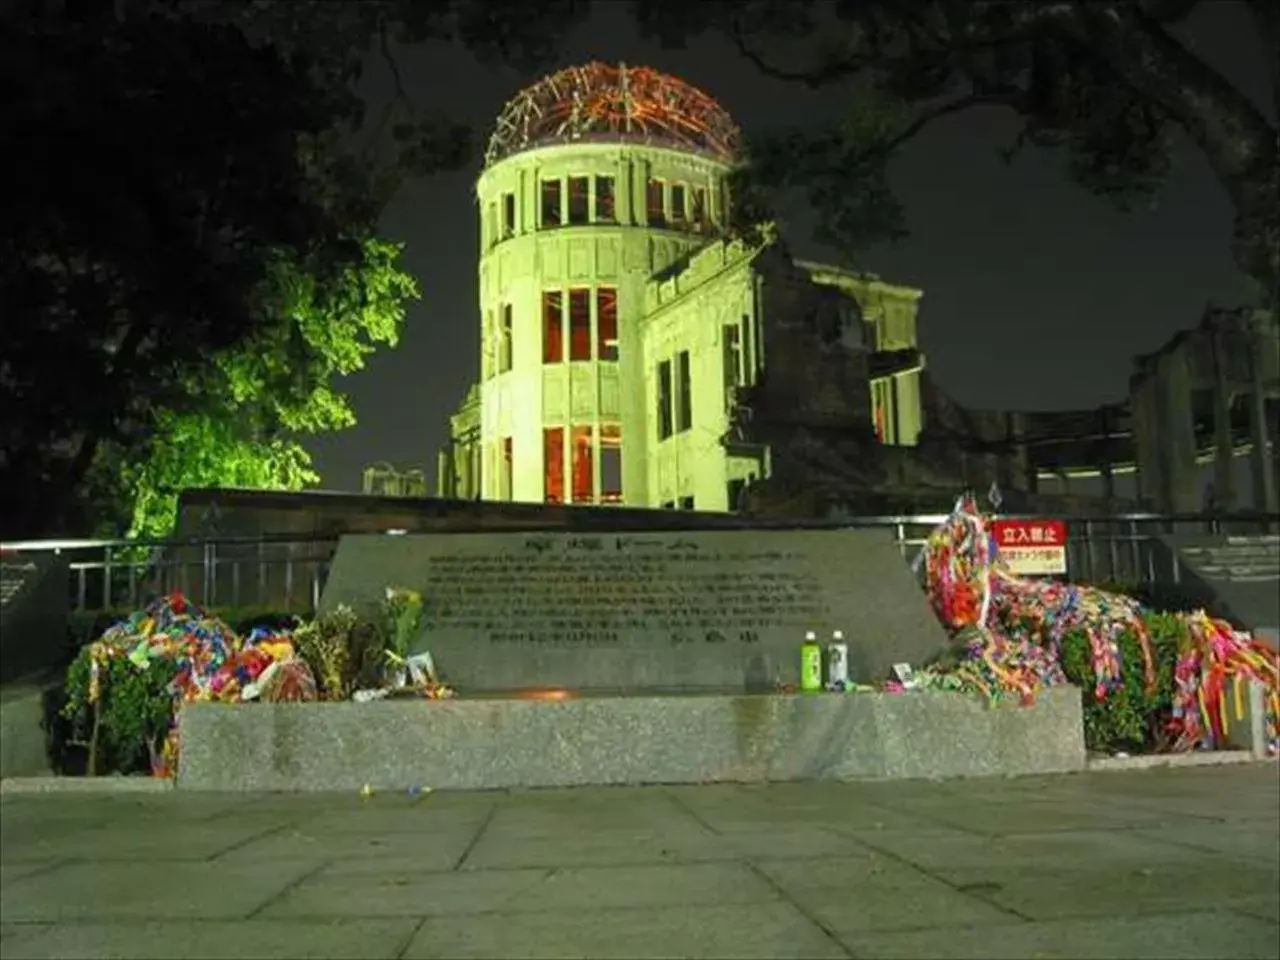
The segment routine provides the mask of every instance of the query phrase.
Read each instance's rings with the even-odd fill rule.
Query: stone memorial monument
[[[752,530],[593,534],[543,533],[352,535],[341,538],[320,603],[321,612],[343,603],[369,612],[390,585],[422,591],[425,622],[416,648],[430,650],[443,681],[470,693],[554,687],[597,693],[763,692],[798,680],[799,647],[808,629],[827,639],[838,628],[847,639],[852,680],[865,682],[885,678],[894,662],[925,662],[948,641],[889,531],[835,529],[798,531]]]

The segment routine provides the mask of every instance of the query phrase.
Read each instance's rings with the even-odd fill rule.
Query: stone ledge
[[[1087,768],[1090,772],[1101,771],[1125,771],[1142,770],[1166,767],[1197,767],[1259,762],[1267,762],[1265,758],[1256,757],[1250,750],[1204,750],[1175,754],[1154,754],[1131,756],[1102,756],[1088,758]]]
[[[1086,767],[1079,690],[1067,686],[1044,693],[1033,707],[990,707],[978,700],[950,693],[872,694],[648,696],[546,700],[501,699],[221,705],[208,703],[187,705],[180,715],[181,754],[178,787],[191,790],[288,791],[431,788],[461,790],[624,784],[1000,776],[1079,771]]]
[[[0,795],[63,793],[86,794],[121,794],[162,793],[173,789],[174,785],[172,780],[142,776],[63,777],[50,774],[46,776],[18,777],[7,777],[0,780]]]

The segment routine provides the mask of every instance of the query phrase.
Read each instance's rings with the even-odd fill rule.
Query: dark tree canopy
[[[11,94],[0,116],[0,148],[24,161],[14,166],[0,257],[4,344],[0,359],[0,531],[5,537],[89,533],[98,509],[133,511],[120,492],[147,477],[150,499],[165,498],[164,481],[194,472],[174,462],[184,442],[219,443],[242,460],[259,449],[295,478],[308,474],[288,431],[337,428],[353,419],[327,379],[355,368],[374,343],[395,341],[404,299],[414,295],[414,283],[394,269],[396,250],[373,238],[378,216],[405,178],[458,166],[469,158],[470,133],[437,104],[411,104],[402,91],[367,123],[354,87],[367,56],[381,54],[394,73],[393,43],[435,39],[464,44],[483,56],[525,64],[547,55],[555,32],[580,11],[567,1],[536,9],[506,0],[328,2],[79,0],[56,3],[14,1],[0,10],[0,84]]]
[[[1172,130],[1179,127],[1205,156],[1235,208],[1234,251],[1236,262],[1273,304],[1280,296],[1280,139],[1275,120],[1178,38],[1176,30],[1199,4],[1194,0],[859,0],[748,0],[698,4],[675,0],[634,0],[633,8],[643,31],[673,46],[709,29],[725,33],[764,74],[813,86],[859,82],[844,123],[826,130],[796,130],[754,142],[752,176],[762,184],[804,187],[819,213],[823,240],[852,249],[905,233],[904,211],[890,189],[885,167],[895,151],[934,119],[984,105],[1005,106],[1022,120],[1021,132],[1011,151],[1026,145],[1064,149],[1074,179],[1123,208],[1152,196],[1169,170]],[[1270,0],[1250,0],[1259,35],[1259,53],[1280,72],[1280,13]],[[1275,109],[1280,111],[1280,73],[1275,72]]]

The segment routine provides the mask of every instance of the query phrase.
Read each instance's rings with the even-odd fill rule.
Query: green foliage
[[[13,92],[13,107],[0,113],[0,140],[23,144],[28,160],[14,172],[0,257],[0,300],[5,306],[5,352],[0,383],[0,405],[6,412],[0,431],[0,495],[8,509],[6,535],[86,529],[85,511],[99,494],[85,481],[104,444],[129,453],[145,446],[164,416],[200,411],[212,400],[190,389],[204,377],[209,358],[243,345],[280,324],[263,293],[277,261],[324,265],[330,275],[363,258],[348,237],[366,235],[373,221],[355,222],[334,203],[306,159],[308,145],[332,126],[330,96],[270,46],[252,44],[238,30],[153,14],[75,19],[68,10],[20,4],[0,32],[0,85]],[[352,182],[346,192],[367,192],[369,185]]]
[[[1163,743],[1164,729],[1171,715],[1174,671],[1180,644],[1185,638],[1185,626],[1176,615],[1147,613],[1143,617],[1149,636],[1156,681],[1151,692],[1146,689],[1146,668],[1140,642],[1132,632],[1122,633],[1119,644],[1122,664],[1122,684],[1099,701],[1094,694],[1096,679],[1089,640],[1083,632],[1075,631],[1062,638],[1062,666],[1069,680],[1082,689],[1085,738],[1088,749],[1102,752],[1147,752]]]
[[[22,144],[26,161],[11,179],[0,256],[0,300],[5,310],[5,352],[0,364],[0,498],[7,506],[7,537],[166,532],[177,490],[194,485],[237,485],[293,489],[315,480],[304,445],[307,435],[349,426],[355,419],[334,378],[359,369],[371,348],[396,342],[404,303],[418,294],[412,281],[394,266],[399,249],[372,238],[382,210],[408,178],[459,167],[471,156],[472,132],[452,113],[454,91],[442,89],[439,103],[410,103],[393,56],[401,43],[456,44],[491,62],[531,66],[556,55],[559,36],[586,13],[586,5],[567,0],[534,5],[507,0],[371,0],[361,3],[180,0],[171,4],[17,4],[6,10],[0,38],[0,85],[12,92],[13,108],[0,112],[0,141]],[[358,82],[370,63],[390,71],[396,91],[374,122],[366,122]]]
[[[347,397],[336,388],[336,378],[359,371],[378,344],[393,346],[398,340],[407,302],[419,296],[416,281],[396,267],[400,246],[371,239],[363,244],[363,260],[325,279],[320,264],[303,266],[278,258],[269,279],[269,308],[278,321],[264,327],[244,345],[224,352],[191,383],[190,393],[201,398],[199,408],[183,413],[160,411],[153,440],[131,452],[104,446],[100,454],[99,472],[114,477],[128,536],[162,538],[172,533],[176,520],[178,496],[186,488],[219,487],[296,490],[318,481],[309,455],[296,437],[347,428],[356,422]]]
[[[317,682],[321,694],[329,699],[348,699],[355,690],[380,687],[383,679],[386,649],[386,635],[380,624],[363,620],[349,607],[339,605],[314,620],[301,623],[293,633],[293,640],[299,656],[306,662]]]
[[[173,719],[173,695],[169,687],[177,671],[173,664],[157,661],[140,670],[127,660],[113,659],[101,664],[99,678],[100,700],[96,706],[90,701],[93,666],[89,650],[86,646],[68,668],[65,686],[66,701],[60,713],[71,723],[71,739],[88,749],[94,760],[90,774],[107,772],[136,773],[149,771],[153,754],[158,752]]]
[[[385,644],[388,653],[401,660],[408,656],[410,646],[416,635],[421,622],[423,611],[422,597],[418,592],[405,588],[389,589],[382,605],[382,613]]]
[[[168,685],[174,674],[171,666],[155,660],[142,672],[126,662],[115,661],[102,669],[103,700],[97,762],[97,772],[140,773],[149,770],[150,752],[164,736],[174,710]],[[78,772],[87,765],[87,746],[92,733],[92,706],[88,703],[90,672],[89,645],[97,641],[113,625],[129,618],[133,611],[72,612],[67,619],[67,668],[63,688],[55,695],[54,716],[49,718],[50,754],[58,772]],[[258,626],[278,631],[292,629],[302,619],[301,615],[262,607],[216,608],[210,612],[243,638]]]

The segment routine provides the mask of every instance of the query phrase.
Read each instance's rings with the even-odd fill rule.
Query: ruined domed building
[[[921,291],[841,268],[794,260],[771,224],[743,224],[735,217],[731,175],[739,158],[739,130],[727,112],[705,93],[653,69],[594,63],[561,71],[520,92],[499,115],[476,188],[480,218],[479,291],[481,334],[479,377],[452,418],[451,445],[439,455],[437,496],[500,503],[602,504],[721,511],[735,509],[806,516],[945,510],[959,489],[1000,488],[1005,509],[1087,513],[1147,506],[1181,512],[1198,510],[1206,465],[1215,465],[1217,509],[1248,504],[1229,484],[1233,461],[1247,453],[1254,462],[1253,503],[1274,509],[1277,443],[1265,440],[1280,390],[1274,317],[1249,336],[1236,330],[1251,311],[1207,311],[1197,333],[1180,334],[1150,357],[1137,359],[1128,397],[1096,409],[1056,412],[973,410],[956,403],[929,379],[916,337]]]
[[[440,458],[440,494],[468,499],[727,510],[741,504],[746,487],[777,472],[775,445],[761,432],[760,387],[767,382],[774,414],[892,445],[913,445],[921,429],[920,357],[915,339],[919,291],[830,266],[792,261],[769,224],[745,231],[731,229],[730,174],[738,158],[740,132],[731,117],[706,93],[652,69],[594,63],[557,72],[519,93],[499,115],[476,188],[480,220],[479,291],[481,334],[480,376],[452,420],[452,445]],[[823,355],[833,367],[814,390]]]

